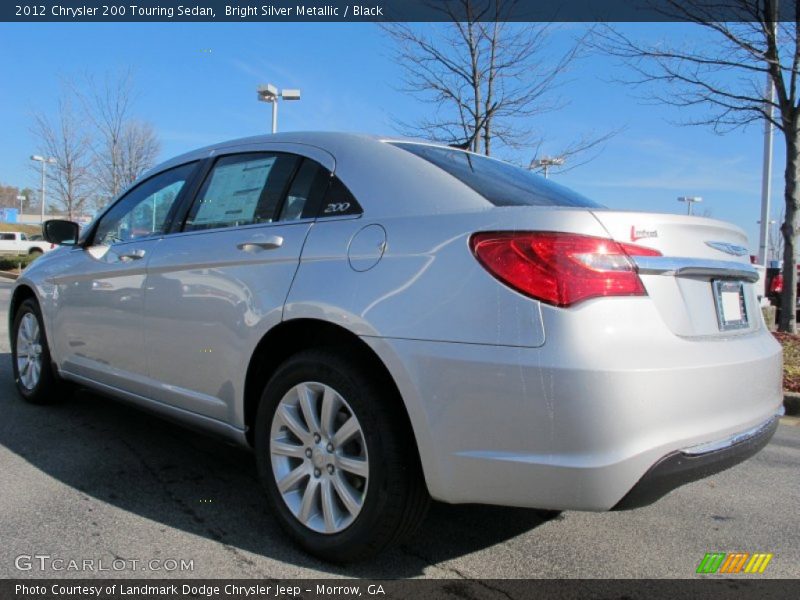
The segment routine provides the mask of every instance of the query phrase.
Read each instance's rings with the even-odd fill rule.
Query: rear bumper
[[[706,444],[671,453],[660,460],[650,469],[612,510],[626,510],[646,506],[656,501],[677,487],[712,475],[727,469],[753,456],[769,443],[778,426],[783,410],[764,424],[716,443]]]
[[[613,314],[603,314],[605,302],[586,303],[579,328],[548,327],[553,334],[541,348],[531,348],[364,337],[386,364],[405,401],[416,436],[428,488],[435,499],[451,503],[477,503],[549,509],[606,511],[618,506],[628,493],[663,459],[700,445],[714,444],[760,426],[773,418],[783,403],[781,347],[765,329],[720,338],[688,340],[667,331],[647,299],[618,299]],[[693,479],[704,476],[703,468],[691,468]],[[620,320],[617,312],[621,306],[631,318]]]

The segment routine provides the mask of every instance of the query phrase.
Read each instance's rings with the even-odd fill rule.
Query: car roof
[[[356,133],[325,131],[299,131],[249,136],[224,141],[202,147],[177,156],[155,167],[152,171],[157,172],[176,163],[181,163],[211,156],[236,148],[254,146],[265,144],[292,144],[316,147],[327,150],[339,150],[365,148],[377,143],[391,141],[414,141],[425,143],[420,140],[412,140],[404,138],[361,133]]]
[[[149,172],[148,176],[193,160],[199,160],[226,153],[269,150],[293,152],[316,160],[335,173],[356,197],[368,215],[377,217],[449,212],[462,212],[466,210],[487,210],[492,207],[482,196],[435,165],[387,142],[431,143],[401,137],[339,132],[289,132],[240,138],[211,145],[180,155],[161,164]]]

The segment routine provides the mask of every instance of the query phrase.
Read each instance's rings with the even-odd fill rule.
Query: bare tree
[[[119,171],[119,181],[121,189],[126,188],[136,180],[146,171],[154,165],[160,151],[160,144],[153,128],[149,123],[140,121],[130,121],[125,124],[121,138],[120,166]]]
[[[31,208],[34,204],[36,195],[34,190],[27,187],[22,189],[21,194],[24,198],[22,202],[22,208],[21,212],[25,213],[31,211]]]
[[[647,95],[651,100],[678,107],[700,109],[702,113],[685,124],[710,126],[717,132],[724,132],[756,122],[770,121],[784,137],[786,157],[784,202],[785,219],[781,227],[783,239],[783,306],[795,306],[797,285],[796,238],[800,224],[800,190],[797,185],[800,166],[800,106],[797,89],[800,60],[800,40],[798,36],[798,20],[778,22],[777,0],[662,0],[672,17],[693,23],[705,29],[709,36],[692,44],[682,39],[680,43],[640,43],[611,26],[596,30],[594,46],[623,59],[635,75],[627,83],[647,86]],[[795,311],[782,311],[779,326],[780,331],[796,333]],[[724,13],[730,22],[715,21]],[[775,100],[767,92],[768,88],[775,89]],[[789,9],[798,10],[794,2]]]
[[[13,208],[20,205],[16,197],[20,195],[20,190],[15,186],[7,186],[0,183],[0,207],[7,208]]]
[[[33,118],[32,133],[37,140],[37,146],[39,153],[47,157],[55,158],[57,164],[49,165],[47,170],[48,188],[50,195],[70,219],[81,213],[92,191],[92,178],[90,173],[91,159],[91,142],[82,118],[75,110],[69,96],[62,96],[58,103],[58,111],[54,121],[42,113],[34,113]]]
[[[83,211],[90,197],[99,208],[120,193],[154,164],[160,151],[160,142],[151,124],[133,118],[134,88],[132,74],[128,71],[116,77],[106,76],[101,82],[89,75],[85,76],[84,85],[66,84],[61,91],[55,124],[43,113],[34,113],[32,131],[39,141],[39,147],[42,152],[57,159],[57,165],[48,169],[48,177],[53,183],[57,200],[72,219]]]
[[[513,148],[528,142],[532,132],[529,124],[532,117],[562,107],[562,102],[554,94],[569,66],[576,57],[582,44],[576,43],[562,55],[551,58],[549,50],[552,25],[541,23],[510,23],[502,21],[517,4],[517,0],[443,0],[431,6],[445,14],[450,23],[432,26],[433,31],[404,23],[387,24],[383,27],[395,43],[395,59],[405,72],[403,89],[435,107],[432,114],[416,123],[399,123],[402,133],[423,137],[473,151],[491,154],[495,139]]]
[[[93,158],[93,171],[101,204],[106,203],[116,196],[155,163],[160,150],[160,144],[154,130],[150,124],[134,120],[132,116],[135,99],[135,86],[132,71],[126,71],[114,76],[107,74],[100,82],[94,76],[86,76],[83,89],[72,88],[81,100],[87,120],[94,129]]]

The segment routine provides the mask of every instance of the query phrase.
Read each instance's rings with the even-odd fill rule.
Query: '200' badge
[[[351,204],[348,202],[344,202],[342,203],[332,203],[327,205],[323,212],[327,214],[328,213],[334,213],[345,212],[350,208]]]

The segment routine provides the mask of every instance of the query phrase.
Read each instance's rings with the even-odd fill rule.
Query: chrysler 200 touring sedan
[[[135,183],[79,234],[74,223],[50,220],[45,228],[48,240],[62,245],[36,261],[17,281],[9,311],[13,367],[20,395],[34,404],[58,400],[70,383],[85,386],[253,448],[273,513],[292,538],[312,554],[334,561],[357,560],[401,539],[420,523],[429,501],[600,511],[645,506],[679,485],[726,468],[757,452],[773,435],[781,408],[781,349],[764,326],[754,289],[757,273],[748,263],[745,234],[734,226],[706,218],[613,211],[531,173],[498,160],[432,144],[335,133],[298,133],[248,138],[198,150],[166,162]]]

